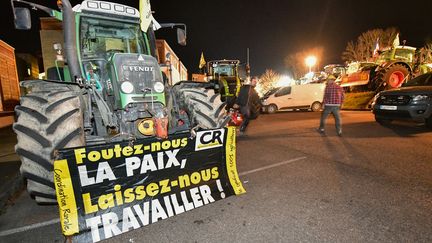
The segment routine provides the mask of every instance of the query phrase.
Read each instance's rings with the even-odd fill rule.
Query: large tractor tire
[[[192,128],[197,126],[206,129],[214,129],[223,127],[227,125],[230,120],[230,116],[226,112],[225,108],[227,103],[221,101],[220,94],[215,93],[214,89],[207,89],[199,87],[189,87],[185,86],[183,87],[179,86],[181,87],[176,87],[176,91],[177,101],[180,102],[180,108],[184,110],[188,113]]]
[[[383,89],[387,90],[397,88],[401,86],[404,82],[406,82],[410,73],[409,69],[405,66],[400,64],[395,64],[384,70],[378,71],[378,72],[375,79],[375,86],[376,90],[383,90]]]
[[[81,104],[81,91],[79,86],[36,80],[21,82],[21,86],[27,90],[27,94],[21,97],[21,104],[15,108],[17,116],[17,121],[13,126],[18,142],[15,148],[16,152],[20,157],[22,163],[20,169],[21,174],[27,181],[27,189],[30,195],[40,204],[55,204],[56,200],[55,189],[53,181],[53,164],[55,157],[54,150],[70,147],[81,146],[85,144],[83,129],[83,114]]]

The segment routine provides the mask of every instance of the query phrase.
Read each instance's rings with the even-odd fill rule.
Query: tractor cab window
[[[378,58],[378,62],[385,62],[392,59],[392,52],[391,50],[387,50],[385,51],[384,51],[380,54]]]
[[[406,62],[413,62],[414,54],[414,50],[410,49],[409,49],[397,48],[394,53],[394,57],[392,56],[393,54],[393,50],[387,50],[381,53],[378,59],[378,62],[384,62],[395,59],[400,60],[402,60]]]
[[[83,17],[81,20],[80,33],[80,43],[81,53],[83,60],[88,59],[103,59],[107,60],[114,53],[140,53],[144,54],[146,51],[145,40],[138,24],[127,23],[116,21]]]
[[[395,54],[395,59],[402,60],[406,62],[413,62],[414,54],[414,50],[406,49],[396,49]]]
[[[236,69],[235,65],[229,64],[216,64],[212,66],[211,69],[212,76],[217,76],[222,77],[227,76],[231,76],[231,77],[236,75]]]
[[[347,69],[347,74],[351,74],[357,72],[359,70],[360,66],[360,64],[358,63],[353,63],[349,64],[349,65]]]

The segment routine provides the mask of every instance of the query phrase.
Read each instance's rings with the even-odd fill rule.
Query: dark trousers
[[[241,113],[243,117],[243,121],[240,126],[239,130],[242,132],[245,132],[246,129],[249,124],[250,120],[250,110],[248,106],[242,106],[240,109],[240,113]]]
[[[228,111],[232,108],[236,101],[236,97],[234,96],[228,96],[224,99],[226,100],[226,104],[227,104],[225,109]]]
[[[342,131],[341,124],[340,107],[341,106],[325,106],[321,116],[320,122],[320,126],[319,128],[320,130],[324,130],[326,120],[329,115],[329,114],[333,114],[335,121],[336,131],[339,133],[343,132]]]
[[[243,117],[243,121],[240,126],[240,132],[245,132],[246,129],[250,121],[250,119],[248,118]]]

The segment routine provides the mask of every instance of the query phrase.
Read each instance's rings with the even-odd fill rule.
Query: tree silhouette
[[[342,59],[347,62],[362,61],[368,61],[372,60],[373,53],[376,45],[377,39],[379,44],[380,49],[386,48],[391,46],[395,38],[398,33],[398,29],[394,27],[391,27],[386,29],[373,29],[362,33],[357,39],[357,41],[352,41],[348,42],[346,49],[342,54]]]
[[[261,94],[262,93],[263,94],[272,89],[276,87],[276,84],[279,80],[281,76],[278,73],[271,69],[266,69],[265,73],[260,76],[260,81],[259,79],[258,86]]]

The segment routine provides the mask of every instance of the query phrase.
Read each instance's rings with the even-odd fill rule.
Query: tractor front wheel
[[[175,87],[176,99],[180,104],[180,108],[188,113],[191,123],[192,128],[197,126],[206,129],[215,129],[225,127],[228,123],[230,121],[230,117],[227,113],[225,109],[226,103],[221,101],[221,96],[212,89],[207,89],[200,87],[196,87],[185,85],[184,86],[180,85],[181,86]]]
[[[20,168],[20,172],[27,182],[27,189],[30,195],[40,204],[56,204],[56,197],[54,184],[53,163],[55,159],[55,150],[69,147],[82,146],[85,144],[83,129],[83,112],[81,106],[81,91],[79,87],[74,85],[62,84],[38,80],[22,81],[21,86],[28,90],[27,94],[21,97],[21,104],[15,108],[17,116],[17,121],[13,126],[18,142],[15,148],[16,152],[20,157],[22,163]]]

